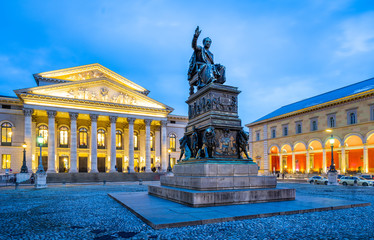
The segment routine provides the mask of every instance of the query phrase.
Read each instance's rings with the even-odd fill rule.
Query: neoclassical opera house
[[[38,166],[38,159],[41,154],[44,169],[51,173],[71,172],[142,172],[165,171],[167,167],[168,153],[169,148],[172,165],[179,156],[179,144],[178,139],[182,137],[187,123],[187,116],[170,115],[174,109],[147,96],[150,91],[99,64],[92,64],[77,67],[41,73],[33,75],[38,86],[34,87],[15,90],[17,97],[0,96],[1,158],[1,168],[0,173],[6,171],[19,172],[22,166],[23,150],[22,145],[26,144],[26,163],[29,171],[35,172]],[[39,135],[43,140],[41,153],[37,139]]]

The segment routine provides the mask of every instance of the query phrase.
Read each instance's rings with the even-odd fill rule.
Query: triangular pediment
[[[63,69],[52,71],[35,74],[34,73],[34,77],[38,84],[38,86],[40,81],[54,83],[74,82],[78,82],[86,80],[93,79],[106,78],[119,83],[133,90],[147,95],[149,92],[148,90],[118,74],[99,64],[95,63],[96,64],[92,64],[70,68]]]
[[[120,83],[117,81],[109,79],[105,77],[93,78],[85,80],[80,80],[77,82],[68,82],[31,88],[16,90],[16,94],[22,99],[34,98],[45,99],[55,98],[65,102],[70,101],[83,100],[88,101],[92,104],[115,104],[121,106],[141,107],[162,110],[172,111],[172,108],[165,105]]]

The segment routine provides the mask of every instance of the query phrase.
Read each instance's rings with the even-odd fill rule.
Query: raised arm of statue
[[[199,49],[201,47],[197,45],[197,40],[201,32],[201,30],[199,30],[199,26],[197,26],[196,30],[195,28],[195,32],[192,42],[192,47],[195,51]]]

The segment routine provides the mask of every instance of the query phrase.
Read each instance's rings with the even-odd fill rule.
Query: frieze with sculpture
[[[201,97],[189,105],[188,112],[189,119],[193,118],[211,110],[237,113],[238,106],[237,103],[237,96],[228,94],[213,93],[209,93]]]
[[[96,101],[102,101],[116,103],[131,105],[136,105],[137,103],[136,99],[133,97],[128,95],[128,94],[121,92],[114,94],[110,97],[109,94],[109,89],[105,87],[100,88],[98,92],[95,88],[95,90],[89,90],[88,88],[80,87],[81,88],[70,89],[68,92],[69,97],[78,99],[82,99]]]

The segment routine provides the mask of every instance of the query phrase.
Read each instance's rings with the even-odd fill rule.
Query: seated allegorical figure
[[[209,37],[203,39],[203,47],[197,45],[197,40],[201,32],[197,26],[192,42],[192,48],[195,50],[191,58],[188,73],[188,79],[190,82],[197,73],[198,75],[198,79],[196,84],[198,89],[200,89],[211,82],[223,84],[226,80],[225,73],[225,67],[219,64],[214,64],[213,55],[209,50],[212,42]]]

